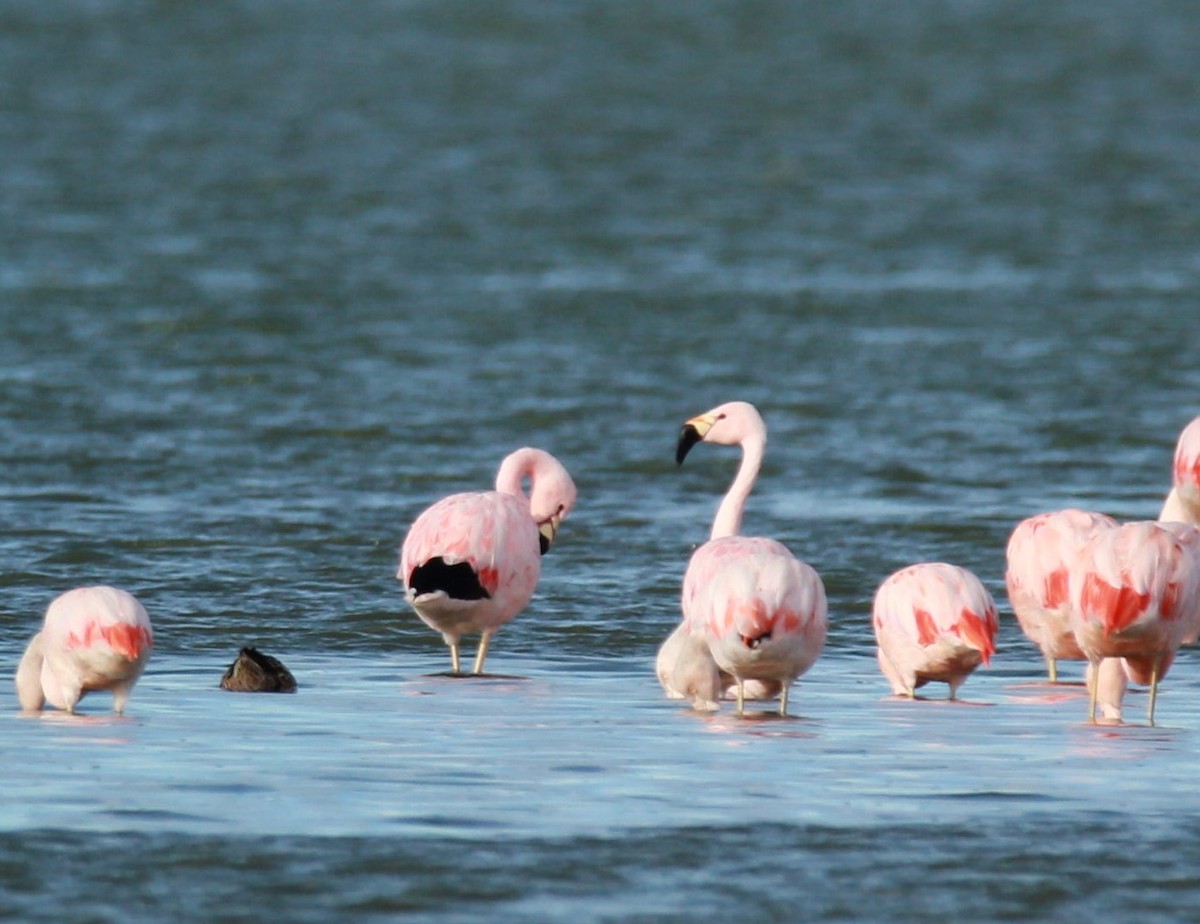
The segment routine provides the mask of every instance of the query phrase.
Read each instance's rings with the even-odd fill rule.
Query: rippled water
[[[1003,547],[1014,522],[1036,511],[1074,503],[1125,518],[1154,517],[1166,490],[1175,435],[1200,409],[1196,348],[1200,113],[1193,98],[1200,25],[1188,3],[674,3],[146,2],[8,0],[0,9],[0,658],[13,668],[50,598],[72,585],[103,580],[136,592],[156,622],[156,653],[122,721],[97,696],[78,718],[20,716],[11,686],[0,685],[0,915],[18,921],[303,920],[729,920],[1191,920],[1200,818],[1190,805],[1200,725],[1198,657],[1185,650],[1164,685],[1153,730],[1140,722],[1145,697],[1133,693],[1126,727],[1086,727],[1082,687],[1048,688],[1003,599]],[[678,584],[736,462],[715,447],[674,468],[673,441],[683,418],[735,396],[757,403],[772,437],[746,527],[781,539],[825,576],[833,622],[826,652],[795,693],[792,720],[696,715],[663,698],[652,673],[653,652],[678,618]],[[535,603],[494,641],[490,680],[448,680],[445,647],[403,608],[394,576],[396,549],[413,517],[437,496],[490,484],[500,457],[522,443],[551,448],[576,476],[581,500],[545,564]],[[875,664],[867,612],[876,584],[899,565],[935,557],[973,568],[1002,603],[1000,651],[954,703],[893,701]],[[301,683],[297,696],[234,696],[215,686],[241,644],[281,656]]]

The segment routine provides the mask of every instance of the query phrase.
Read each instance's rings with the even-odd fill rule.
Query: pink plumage
[[[916,689],[931,681],[947,682],[953,700],[959,687],[980,664],[987,664],[994,652],[998,620],[994,599],[975,575],[961,567],[939,562],[915,564],[897,571],[882,583],[875,594],[872,620],[878,646],[877,659],[895,694],[912,697]]]
[[[1154,522],[1135,522],[1099,532],[1081,551],[1077,567],[1070,574],[1071,623],[1080,648],[1094,666],[1105,658],[1124,657],[1126,674],[1136,682],[1152,686],[1147,719],[1152,725],[1158,681],[1167,674],[1179,645],[1196,630],[1195,617],[1200,589],[1200,568],[1191,549],[1172,530]],[[1093,683],[1089,719],[1095,719],[1096,687]]]
[[[42,628],[30,642],[18,667],[16,683],[19,700],[24,711],[39,711],[47,703],[71,713],[87,692],[112,690],[115,713],[123,713],[131,691],[150,657],[153,645],[153,631],[147,612],[137,599],[125,591],[107,586],[89,586],[67,591],[52,601],[46,612]]]
[[[1173,462],[1173,486],[1158,517],[1159,521],[1178,521],[1200,526],[1200,417],[1196,417],[1186,426],[1179,436]]]
[[[576,487],[563,465],[546,451],[526,447],[504,458],[496,478],[496,491],[454,494],[432,505],[415,520],[403,543],[397,577],[404,583],[407,601],[426,624],[440,632],[451,651],[453,672],[460,672],[459,643],[464,634],[481,633],[473,674],[482,673],[491,635],[523,610],[531,600],[539,578],[541,554],[549,548],[560,524],[575,506]],[[530,493],[526,495],[522,484],[528,479]]]
[[[748,683],[759,682],[764,693],[779,688],[780,714],[786,714],[789,686],[812,666],[823,648],[828,623],[826,594],[819,575],[811,567],[795,558],[785,546],[771,539],[738,536],[746,501],[758,474],[766,444],[766,428],[757,410],[746,402],[728,402],[684,424],[676,457],[680,463],[697,441],[740,446],[743,454],[738,473],[716,512],[710,539],[694,552],[684,577],[681,605],[688,631],[705,640],[717,668],[732,677],[736,688],[738,715],[743,713]]]
[[[1005,576],[1009,600],[1016,618],[1024,633],[1041,651],[1046,662],[1050,681],[1057,682],[1057,660],[1086,660],[1076,641],[1069,617],[1069,572],[1081,549],[1099,530],[1116,528],[1116,521],[1102,514],[1069,508],[1036,515],[1020,522],[1011,534],[1007,547],[1007,568]]]

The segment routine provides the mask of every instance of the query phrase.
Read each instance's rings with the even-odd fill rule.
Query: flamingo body
[[[1185,553],[1190,556],[1196,567],[1200,569],[1200,526],[1177,521],[1159,522],[1161,527],[1173,534],[1179,542]],[[1200,593],[1198,593],[1190,611],[1184,611],[1183,617],[1189,625],[1181,644],[1194,644],[1200,637]]]
[[[79,702],[88,692],[112,690],[115,713],[122,714],[130,694],[153,650],[153,631],[148,614],[138,600],[126,591],[103,585],[76,588],[60,595],[48,606],[42,628],[30,642],[18,667],[16,682],[19,701],[25,711],[39,711],[47,703],[72,713]]]
[[[455,494],[438,501],[417,517],[403,542],[397,576],[405,585],[406,600],[423,622],[440,632],[451,649],[453,672],[459,673],[458,647],[463,634],[482,633],[473,673],[481,674],[491,634],[518,615],[530,602],[540,575],[540,558],[575,503],[576,488],[565,468],[549,453],[527,447],[507,456],[499,470],[495,491]],[[531,495],[526,496],[521,485],[528,478]]]
[[[684,423],[676,458],[681,463],[692,446],[701,441],[725,445],[740,445],[743,454],[738,473],[718,508],[709,540],[694,551],[683,580],[681,603],[684,620],[692,633],[705,640],[718,670],[730,676],[736,686],[738,714],[742,714],[748,683],[755,682],[759,696],[779,690],[781,714],[786,714],[789,686],[811,667],[823,649],[828,621],[826,593],[818,573],[774,539],[739,536],[744,507],[760,468],[766,441],[766,428],[756,408],[745,402],[729,402]]]
[[[1177,521],[1200,526],[1200,417],[1196,417],[1183,429],[1178,440],[1173,462],[1173,485],[1158,519],[1162,521]]]
[[[1105,658],[1125,658],[1125,672],[1132,681],[1152,686],[1148,718],[1152,725],[1158,681],[1167,674],[1180,643],[1196,630],[1194,619],[1200,590],[1200,568],[1192,552],[1172,530],[1152,522],[1134,522],[1098,533],[1083,549],[1070,579],[1071,621],[1078,644],[1093,666]],[[1089,719],[1094,719],[1097,691],[1093,683]]]
[[[1071,568],[1081,549],[1100,530],[1116,527],[1116,521],[1102,514],[1070,508],[1036,515],[1020,522],[1011,534],[1007,547],[1006,587],[1012,609],[1023,632],[1041,651],[1046,662],[1050,681],[1057,681],[1057,660],[1086,660],[1075,638],[1070,621],[1069,577]]]
[[[732,536],[708,541],[694,552],[685,576],[681,606],[692,631],[704,636],[718,668],[740,682],[755,680],[789,685],[813,665],[823,648],[827,627],[827,602],[823,584],[815,569],[795,558],[783,545],[769,538]]]
[[[874,598],[872,622],[878,645],[877,659],[895,694],[912,697],[916,689],[931,681],[947,682],[953,700],[959,687],[980,664],[987,664],[994,652],[998,620],[994,600],[976,576],[964,568],[940,562],[914,564],[895,573],[881,584]]]

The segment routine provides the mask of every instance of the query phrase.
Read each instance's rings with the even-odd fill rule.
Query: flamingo
[[[662,644],[656,657],[656,674],[669,699],[691,699],[695,709],[714,710],[718,708],[717,700],[721,698],[723,685],[720,671],[705,639],[701,634],[692,632],[689,623],[685,620],[678,625]]]
[[[433,504],[416,519],[403,542],[397,576],[404,584],[407,601],[424,623],[440,632],[450,649],[453,674],[460,674],[459,642],[464,634],[481,633],[472,674],[482,674],[491,636],[523,610],[532,598],[540,573],[540,558],[549,548],[562,521],[570,514],[576,499],[576,488],[566,469],[552,454],[539,449],[524,447],[508,455],[500,464],[493,492],[455,493]],[[529,480],[529,496],[524,494],[523,481]]]
[[[146,610],[134,596],[121,589],[102,585],[75,588],[57,596],[48,607],[41,630],[30,641],[19,664],[15,679],[19,702],[24,711],[39,712],[47,703],[73,714],[78,703],[88,692],[112,690],[115,714],[122,715],[128,699],[150,656],[153,645],[152,626]]]
[[[966,569],[940,561],[911,565],[891,575],[879,587],[874,598],[873,619],[879,665],[897,695],[915,696],[915,689],[933,680],[948,683],[950,700],[955,699],[957,690],[980,663],[987,664],[994,652],[998,620],[994,599],[975,575]]]
[[[1173,486],[1166,499],[1158,520],[1163,521],[1177,521],[1200,526],[1200,416],[1190,422],[1181,433],[1177,443],[1173,466]]]
[[[1057,660],[1087,660],[1075,640],[1068,613],[1069,603],[1068,586],[1069,570],[1079,551],[1097,531],[1116,527],[1116,521],[1102,514],[1069,508],[1036,515],[1020,522],[1012,532],[1007,547],[1006,587],[1012,609],[1025,635],[1041,650],[1047,665],[1049,682],[1057,682]]]
[[[1102,720],[1108,723],[1122,721],[1122,703],[1128,681],[1133,673],[1122,658],[1105,658],[1096,669],[1090,662],[1087,671],[1088,689],[1092,690],[1092,684],[1098,682],[1097,693],[1097,703]],[[1174,521],[1158,524],[1178,538],[1184,550],[1193,556],[1193,560],[1200,563],[1200,527]],[[1191,613],[1184,613],[1182,618],[1188,620],[1190,627],[1183,636],[1182,644],[1193,644],[1200,635],[1200,609],[1194,608]],[[1195,602],[1200,608],[1200,595]]]
[[[697,441],[742,447],[741,465],[715,516],[709,540],[694,551],[683,579],[681,606],[689,630],[705,639],[717,667],[731,676],[736,687],[737,715],[743,716],[747,682],[753,679],[779,683],[780,714],[786,716],[789,686],[811,667],[823,649],[828,622],[826,593],[818,573],[774,539],[739,536],[745,505],[760,469],[766,443],[766,426],[756,408],[747,402],[728,402],[689,420],[683,425],[675,459],[680,465]]]
[[[1105,658],[1124,658],[1124,671],[1132,681],[1151,686],[1147,721],[1153,725],[1158,683],[1166,674],[1182,641],[1196,631],[1195,616],[1200,588],[1200,566],[1189,547],[1168,528],[1153,522],[1137,522],[1098,532],[1081,551],[1076,567],[1071,569],[1069,584],[1071,622],[1076,639],[1098,678],[1099,662]],[[1088,717],[1094,722],[1099,682],[1091,684]]]

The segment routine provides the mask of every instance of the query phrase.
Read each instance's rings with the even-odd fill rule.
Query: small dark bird
[[[262,653],[252,647],[245,647],[240,650],[239,656],[228,669],[220,681],[220,688],[234,692],[263,692],[294,693],[297,688],[295,679],[288,669],[276,658]]]

